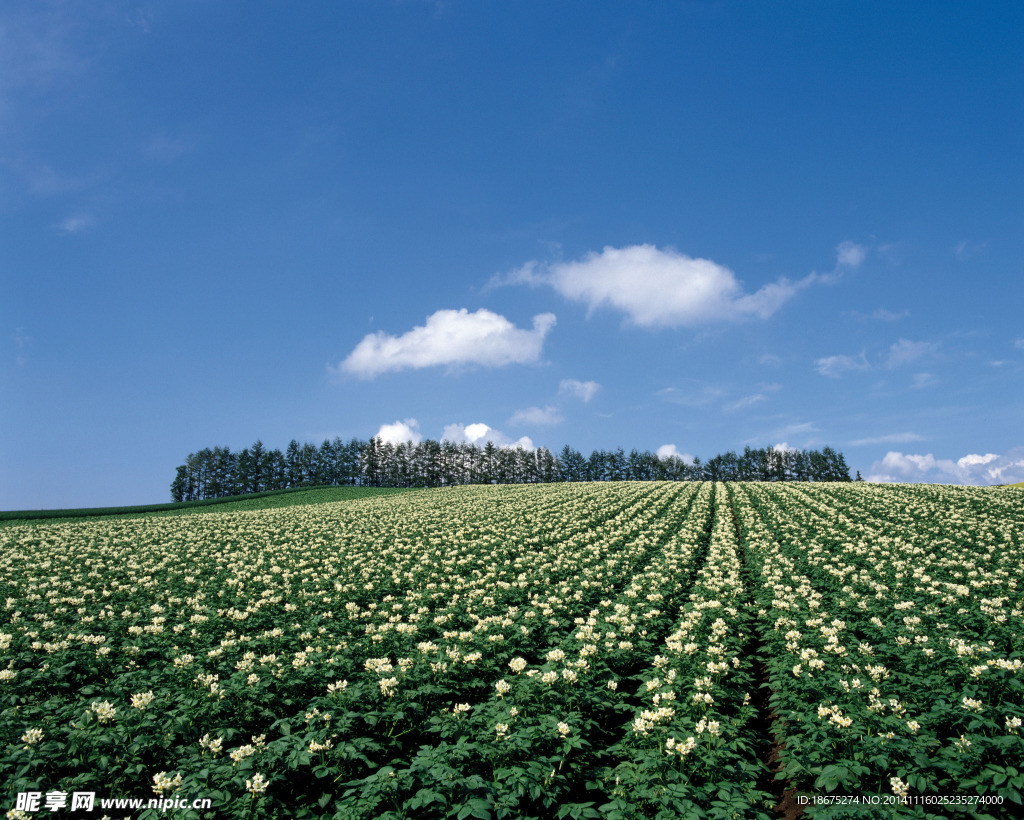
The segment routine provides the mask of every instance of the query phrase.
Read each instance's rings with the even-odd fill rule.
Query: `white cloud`
[[[657,449],[656,454],[659,459],[678,458],[688,465],[694,463],[694,457],[688,453],[680,453],[675,444],[666,444],[661,446]]]
[[[957,243],[953,248],[953,252],[959,261],[963,261],[968,259],[985,250],[988,244],[988,241],[974,242],[964,240]]]
[[[887,358],[886,365],[890,369],[913,362],[937,350],[938,344],[930,342],[916,342],[901,338],[897,342],[891,345]]]
[[[909,432],[897,433],[865,438],[856,440],[849,442],[850,446],[861,446],[888,443],[904,443],[920,441],[924,440],[924,437],[918,434]]]
[[[837,379],[843,372],[867,370],[870,366],[866,358],[866,354],[862,352],[859,356],[855,357],[844,355],[838,355],[816,359],[814,364],[821,375]]]
[[[439,310],[427,318],[424,326],[418,326],[398,337],[379,332],[365,336],[348,357],[333,371],[351,373],[367,379],[385,372],[442,365],[479,365],[491,367],[536,362],[539,358],[544,339],[556,322],[555,316],[547,312],[534,317],[532,330],[518,329],[506,318],[485,309],[470,313],[465,309],[455,310]]]
[[[717,385],[707,383],[694,379],[686,379],[683,387],[670,386],[657,391],[655,395],[670,403],[693,407],[700,407],[719,400],[725,397],[726,390]]]
[[[723,406],[723,410],[731,412],[768,400],[769,394],[777,392],[781,389],[781,385],[777,383],[764,383],[758,386],[759,392],[745,396],[733,402]]]
[[[889,451],[882,460],[874,462],[867,480],[885,482],[930,482],[975,485],[1008,484],[1024,481],[1024,447],[1016,447],[1003,454],[968,454],[956,460],[936,458],[933,454],[906,454],[896,451]]]
[[[837,248],[837,267],[843,267],[858,268],[863,261],[867,252],[867,248],[852,241],[843,241]]]
[[[587,404],[596,394],[600,390],[601,385],[593,381],[587,381],[585,382],[574,379],[565,379],[561,381],[559,388],[559,395],[565,395],[580,399]]]
[[[897,312],[891,311],[883,308],[879,308],[872,313],[872,318],[882,321],[897,321],[910,315],[910,311],[905,309],[905,310]]]
[[[528,436],[524,436],[514,441],[509,437],[483,423],[474,423],[467,425],[459,423],[454,423],[446,426],[442,434],[442,441],[449,441],[455,443],[467,443],[482,446],[489,442],[503,448],[510,448],[521,447],[528,450],[536,449],[532,441]]]
[[[32,341],[32,337],[25,334],[22,327],[17,328],[13,338],[15,343],[16,352],[15,361],[19,367],[25,366],[28,361],[27,349]]]
[[[728,412],[733,412],[759,403],[767,400],[768,396],[763,393],[759,393],[746,396],[724,406],[723,409]]]
[[[564,419],[555,407],[549,406],[542,408],[535,406],[516,411],[508,423],[515,425],[552,425],[561,423]]]
[[[1013,344],[1016,349],[1024,350],[1024,337],[1020,337],[1015,339]]]
[[[797,282],[782,278],[751,293],[746,293],[732,271],[710,260],[693,258],[671,250],[663,250],[649,244],[621,248],[605,247],[601,253],[590,253],[580,261],[555,263],[543,268],[535,261],[500,279],[492,279],[492,284],[547,284],[569,299],[587,304],[589,311],[608,306],[623,312],[633,324],[646,327],[690,326],[711,322],[770,317],[798,291],[816,279],[818,274],[812,274]]]
[[[815,434],[822,432],[815,422],[804,422],[785,425],[770,432],[767,437],[781,440],[774,449],[787,450],[796,447],[805,449],[813,445],[816,438]],[[799,445],[789,445],[789,441],[795,439],[799,441]]]
[[[75,214],[63,220],[54,227],[60,233],[64,235],[73,235],[78,234],[90,228],[95,224],[95,220],[88,214]]]
[[[912,389],[922,389],[938,383],[938,378],[932,374],[923,372],[915,374],[910,385]]]
[[[395,445],[408,442],[419,443],[422,439],[422,435],[419,431],[417,419],[409,418],[404,421],[397,421],[391,424],[383,424],[376,435],[378,439]]]

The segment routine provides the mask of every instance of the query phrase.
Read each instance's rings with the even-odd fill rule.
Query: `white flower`
[[[93,711],[101,722],[105,722],[113,720],[116,714],[116,708],[108,701],[94,702],[90,705],[90,710]]]
[[[247,744],[231,752],[230,757],[234,763],[238,763],[246,758],[255,754],[255,748],[251,745]]]
[[[268,782],[262,774],[258,773],[250,779],[246,779],[246,790],[251,793],[254,797],[264,793],[268,785]]]
[[[903,797],[907,795],[909,791],[907,784],[902,781],[899,777],[894,776],[890,778],[890,783],[891,789],[896,796]]]
[[[569,725],[563,722],[559,722],[557,726],[558,732],[562,737],[566,737],[571,731],[571,729]]]
[[[166,773],[162,772],[154,775],[154,781],[153,790],[158,796],[162,796],[167,791],[172,791],[181,785],[182,781],[182,774],[176,774],[174,778],[170,778]]]
[[[43,737],[43,731],[38,728],[33,728],[28,730],[22,735],[21,740],[28,746],[35,745],[41,741]]]
[[[131,697],[131,703],[134,708],[141,710],[145,709],[153,700],[154,696],[152,691],[148,691],[150,692],[134,694]]]

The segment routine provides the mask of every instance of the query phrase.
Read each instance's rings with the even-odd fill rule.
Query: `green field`
[[[346,496],[340,488],[306,491],[184,511],[7,523],[0,531],[4,615],[0,630],[0,778],[9,815],[30,817],[50,800],[57,816],[94,816],[70,810],[74,793],[95,793],[96,816],[224,818],[765,818],[791,815],[804,797],[807,817],[1007,817],[1020,811],[1024,785],[1024,629],[1024,491],[922,485],[642,483],[466,487]],[[100,799],[211,800],[212,809],[100,808]]]
[[[308,488],[304,487],[190,501],[118,507],[5,511],[0,511],[0,525],[6,522],[25,522],[61,519],[109,517],[162,514],[190,514],[194,512],[211,511],[219,512],[266,509],[372,497],[397,492],[408,491],[392,488],[378,488],[342,486]]]

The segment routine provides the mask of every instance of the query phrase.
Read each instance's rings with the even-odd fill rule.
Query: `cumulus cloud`
[[[553,425],[561,423],[564,419],[555,407],[547,406],[543,408],[533,406],[528,408],[517,410],[510,419],[509,423],[513,425]]]
[[[559,391],[559,396],[567,396],[575,398],[587,403],[593,398],[600,389],[601,385],[593,381],[581,381],[574,379],[565,379],[560,382]]]
[[[417,419],[409,418],[402,421],[396,421],[391,424],[382,425],[376,435],[378,439],[395,445],[408,442],[419,443],[422,439],[422,435],[419,431]]]
[[[837,355],[817,359],[814,363],[816,368],[821,375],[833,378],[837,378],[846,372],[866,370],[871,368],[863,351],[859,356]]]
[[[467,443],[483,446],[489,441],[502,448],[510,448],[521,447],[528,450],[536,449],[531,439],[527,435],[514,440],[499,431],[494,429],[483,423],[473,423],[466,426],[458,422],[445,426],[442,436],[442,441],[449,441],[455,443]]]
[[[623,312],[631,323],[645,327],[690,326],[713,322],[770,317],[800,290],[819,277],[813,273],[798,281],[782,278],[751,293],[746,292],[731,270],[708,259],[693,258],[669,249],[644,244],[620,248],[606,247],[599,253],[592,252],[579,261],[554,263],[545,267],[535,261],[500,279],[492,279],[492,284],[547,284],[568,299],[586,304],[590,311],[607,306]]]
[[[666,444],[657,448],[656,454],[659,459],[677,458],[681,459],[684,463],[690,465],[694,463],[694,457],[688,453],[680,453],[675,444]]]
[[[332,371],[350,373],[365,378],[371,378],[382,373],[410,368],[421,368],[442,365],[478,365],[492,367],[535,362],[539,359],[544,339],[556,322],[555,315],[547,313],[534,316],[532,330],[519,329],[503,316],[484,309],[471,313],[465,309],[455,310],[440,310],[426,318],[425,325],[416,327],[400,336],[392,336],[381,331],[365,336],[351,353]]]
[[[956,460],[937,458],[932,454],[907,454],[896,451],[889,451],[884,458],[874,463],[866,480],[884,482],[923,482],[982,485],[1018,483],[1024,480],[1024,447],[1016,447],[1003,454],[968,454]]]

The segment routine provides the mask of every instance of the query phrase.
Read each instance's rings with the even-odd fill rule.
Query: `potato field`
[[[956,817],[1004,818],[1024,813],[1024,489],[854,484],[640,482],[456,487],[282,508],[8,524],[0,527],[0,808],[8,817],[257,818],[593,818]],[[100,799],[143,798],[139,805],[100,809]],[[76,793],[95,793],[93,813],[70,799]],[[190,808],[195,798],[208,798],[212,808]]]

